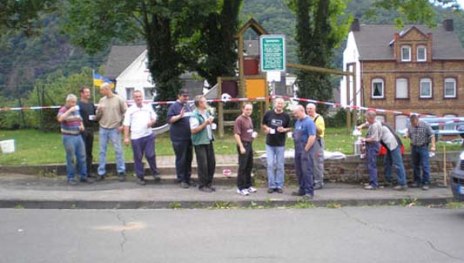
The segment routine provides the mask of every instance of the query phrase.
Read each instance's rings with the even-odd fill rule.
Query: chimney
[[[358,18],[354,18],[352,23],[351,26],[351,31],[355,31],[358,32],[360,31],[360,27],[359,20]]]
[[[453,19],[445,19],[443,22],[443,26],[446,32],[447,31],[454,31],[454,24]]]

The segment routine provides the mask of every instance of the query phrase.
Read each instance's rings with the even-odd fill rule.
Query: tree
[[[142,39],[146,41],[148,56],[148,66],[152,76],[156,83],[157,100],[172,100],[181,86],[179,77],[185,70],[198,70],[200,74],[210,81],[221,75],[233,73],[234,49],[233,37],[236,27],[241,0],[226,0],[222,1],[206,0],[189,1],[185,0],[146,0],[140,1],[110,0],[70,0],[64,7],[64,13],[68,20],[63,29],[71,36],[72,42],[83,47],[89,52],[95,52],[102,49],[112,43],[114,39],[126,42]]]
[[[426,24],[432,27],[436,26],[436,11],[434,10],[434,6],[438,6],[447,7],[457,11],[460,10],[460,7],[457,0],[375,0],[373,4],[371,9],[369,10],[368,15],[371,15],[376,13],[378,9],[382,9],[392,11],[396,11],[400,16],[394,19],[395,23],[400,27],[402,27],[405,20],[406,21],[421,24]]]
[[[0,3],[0,35],[6,34],[12,31],[19,31],[23,32],[27,35],[33,35],[38,26],[35,22],[41,12],[48,12],[53,11],[55,7],[56,0],[2,0]]]
[[[338,17],[343,17],[343,12],[346,7],[345,0],[335,0],[331,1],[321,0],[316,1],[312,0],[289,0],[287,3],[291,10],[295,12],[297,21],[296,32],[296,40],[298,44],[298,54],[299,62],[303,64],[327,68],[331,66],[332,55],[333,49],[339,45],[348,31],[349,17],[344,17],[341,22]],[[313,72],[297,71],[297,77],[298,95],[302,98],[307,98],[321,100],[330,100],[332,97],[332,89],[330,81],[330,76],[326,74]]]
[[[200,31],[201,33],[196,40],[197,44],[197,54],[189,56],[195,60],[190,60],[191,68],[196,70],[200,76],[204,77],[212,87],[217,81],[217,77],[224,76],[231,76],[235,75],[235,64],[237,60],[237,55],[235,42],[234,38],[238,27],[239,19],[238,20],[242,0],[223,0],[218,2],[217,10],[210,13],[202,25]]]

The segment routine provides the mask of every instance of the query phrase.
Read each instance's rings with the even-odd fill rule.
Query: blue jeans
[[[414,178],[414,182],[419,185],[426,185],[430,184],[430,171],[429,156],[428,145],[427,145],[419,147],[420,146],[412,146],[411,149],[411,157],[413,165]],[[422,171],[423,173],[421,178],[421,165],[422,167]]]
[[[79,135],[62,135],[62,139],[66,154],[66,165],[67,179],[69,180],[74,179],[75,174],[77,170],[80,175],[81,180],[82,179],[87,177],[86,154],[85,150],[85,146],[81,136]],[[74,165],[74,156],[77,162]]]
[[[121,135],[120,131],[116,128],[112,129],[108,129],[100,127],[99,130],[99,141],[100,149],[99,158],[98,175],[103,177],[106,173],[106,157],[108,141],[111,141],[115,151],[116,157],[116,167],[118,173],[125,173],[125,164],[123,156],[122,148],[121,143]]]
[[[265,149],[266,147],[267,168],[268,184],[268,188],[273,189],[277,188],[282,189],[284,184],[284,158],[285,146],[270,146],[266,144]]]
[[[304,149],[305,144],[300,142],[295,142],[295,173],[296,173],[299,185],[299,194],[307,194],[314,195],[313,176],[313,161],[312,157],[314,153],[313,146],[307,153]]]
[[[385,175],[385,180],[388,182],[392,182],[392,167],[395,167],[398,179],[398,184],[404,186],[406,185],[406,179],[405,170],[402,157],[401,154],[400,146],[398,146],[398,147],[391,151],[387,149],[387,154],[386,154],[384,159]]]
[[[377,163],[377,158],[380,148],[380,143],[378,142],[369,142],[367,143],[366,144],[366,149],[367,167],[369,175],[370,184],[374,187],[378,187]]]
[[[150,134],[150,135],[140,138],[131,141],[132,149],[133,150],[134,166],[136,176],[143,179],[145,173],[144,166],[142,160],[144,155],[149,165],[152,175],[157,175],[158,173],[156,162],[155,145],[155,134]]]

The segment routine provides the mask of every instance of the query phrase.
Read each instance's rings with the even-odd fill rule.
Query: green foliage
[[[336,128],[345,127],[346,125],[346,121],[347,111],[343,108],[339,108],[336,112],[335,114],[329,116],[325,116],[324,119],[326,127],[331,127]]]
[[[300,64],[330,68],[334,48],[340,44],[348,31],[348,25],[351,19],[348,15],[343,18],[343,12],[346,8],[346,4],[344,0],[334,1],[329,1],[321,0],[317,1],[303,0],[288,0],[287,3],[291,9],[295,12],[297,21],[296,32],[296,40],[298,43],[298,55]],[[308,98],[326,101],[332,99],[332,88],[330,75],[319,73],[303,71],[298,71],[297,76],[298,96],[302,98]],[[340,24],[344,26],[336,26]]]
[[[40,13],[46,12],[50,12],[54,9],[56,0],[2,0],[0,3],[0,35],[19,31],[24,33],[29,36],[34,34],[38,27],[39,27],[35,20],[38,17]]]

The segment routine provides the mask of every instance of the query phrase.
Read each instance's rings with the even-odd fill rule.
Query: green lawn
[[[0,154],[0,165],[18,165],[23,164],[25,165],[55,163],[64,163],[65,156],[60,133],[43,132],[35,130],[18,130],[12,131],[0,130],[0,140],[14,139],[16,144],[16,152],[9,154]],[[326,147],[328,151],[339,151],[348,154],[352,154],[353,150],[353,143],[355,139],[345,128],[331,128],[326,131]],[[215,150],[216,154],[236,154],[235,142],[232,135],[229,133],[222,139],[216,139],[215,144]],[[169,134],[165,133],[157,137],[156,142],[156,149],[157,155],[173,155],[172,147],[169,138]],[[265,136],[261,133],[254,143],[254,151],[265,151],[264,141]],[[124,147],[125,160],[132,160],[132,152],[130,147]],[[459,145],[450,145],[446,144],[446,151],[452,151],[463,150]],[[94,159],[98,161],[98,133],[94,143]],[[108,152],[108,161],[114,162],[114,152],[110,144]],[[445,143],[438,143],[438,151],[441,152]],[[293,142],[287,140],[287,148],[293,148]],[[409,143],[405,143],[408,152]]]

